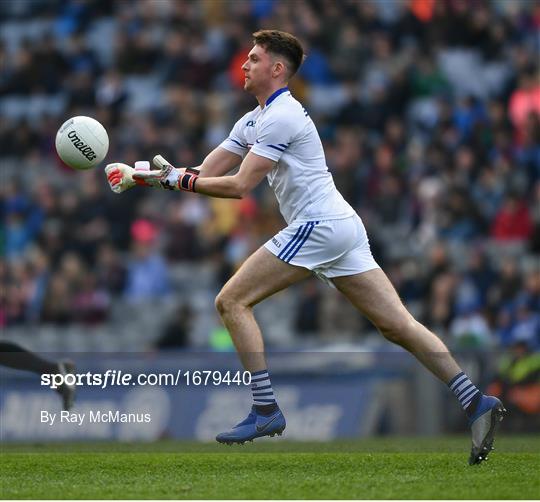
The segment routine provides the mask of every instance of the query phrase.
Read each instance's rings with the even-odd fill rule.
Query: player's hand
[[[178,189],[178,182],[179,178],[183,173],[184,169],[176,169],[166,161],[162,162],[156,162],[156,158],[154,158],[154,165],[159,168],[156,170],[141,171],[134,174],[134,180],[137,182],[141,182],[151,186],[157,186],[171,190]]]
[[[126,164],[120,163],[115,163],[109,164],[105,167],[105,171],[111,189],[116,193],[121,193],[137,185],[148,185],[145,182],[134,179],[134,174],[140,172],[150,171],[150,163],[147,161],[137,161],[134,168]]]
[[[121,193],[137,185],[132,176],[135,171],[131,166],[121,163],[112,163],[105,166],[105,171],[111,190],[116,193]]]
[[[175,168],[160,155],[156,155],[153,160],[154,165],[159,169],[135,173],[133,177],[136,182],[143,182],[152,186],[160,186],[165,189],[174,190],[194,191],[195,183],[199,173],[196,169]]]

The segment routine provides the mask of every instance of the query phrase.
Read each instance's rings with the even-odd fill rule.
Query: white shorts
[[[366,231],[358,214],[344,219],[293,223],[278,233],[264,245],[270,252],[285,262],[311,270],[320,278],[331,284],[328,279],[335,277],[353,275],[380,267],[372,256]]]

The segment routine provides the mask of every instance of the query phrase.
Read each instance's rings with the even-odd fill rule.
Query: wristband
[[[178,189],[185,191],[195,192],[195,184],[200,172],[199,170],[192,168],[186,168],[183,174],[179,177],[178,182]]]
[[[134,165],[135,172],[136,171],[150,171],[150,162],[146,161],[136,161]],[[145,180],[137,178],[135,178],[134,181],[138,186],[150,186],[150,184],[145,181]]]

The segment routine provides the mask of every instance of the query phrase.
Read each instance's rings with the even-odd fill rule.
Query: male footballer
[[[287,85],[304,60],[303,47],[293,35],[275,30],[263,30],[254,33],[254,45],[242,67],[245,74],[244,89],[256,97],[258,105],[235,124],[229,136],[195,168],[174,168],[159,155],[153,160],[159,170],[138,170],[121,163],[109,164],[105,169],[112,191],[120,193],[136,185],[188,191],[221,198],[243,198],[266,177],[276,196],[287,226],[249,257],[223,288],[216,298],[216,307],[232,338],[244,366],[252,375],[253,406],[247,418],[215,439],[222,443],[242,443],[263,436],[281,434],[287,423],[275,399],[264,355],[263,339],[252,308],[264,299],[313,274],[335,287],[374,324],[384,337],[408,350],[427,368],[450,388],[467,414],[472,431],[472,448],[469,464],[476,464],[485,460],[492,447],[495,429],[506,411],[498,398],[483,395],[460,368],[440,339],[411,316],[402,303],[390,281],[372,257],[366,231],[360,218],[337,190],[327,167],[323,147],[316,128],[308,113],[291,94]],[[224,176],[239,164],[240,168],[235,175]]]

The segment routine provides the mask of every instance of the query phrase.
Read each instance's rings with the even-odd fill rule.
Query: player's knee
[[[232,295],[222,290],[217,296],[215,300],[215,307],[220,315],[225,315],[235,310],[239,306],[241,305],[239,301]]]
[[[377,327],[383,336],[390,341],[397,344],[403,344],[408,339],[411,332],[414,328],[415,321],[409,313],[401,313],[393,316],[390,316],[380,323]]]
[[[215,307],[217,311],[220,315],[222,315],[226,312],[228,305],[228,301],[225,294],[221,290],[218,294],[215,299]]]

